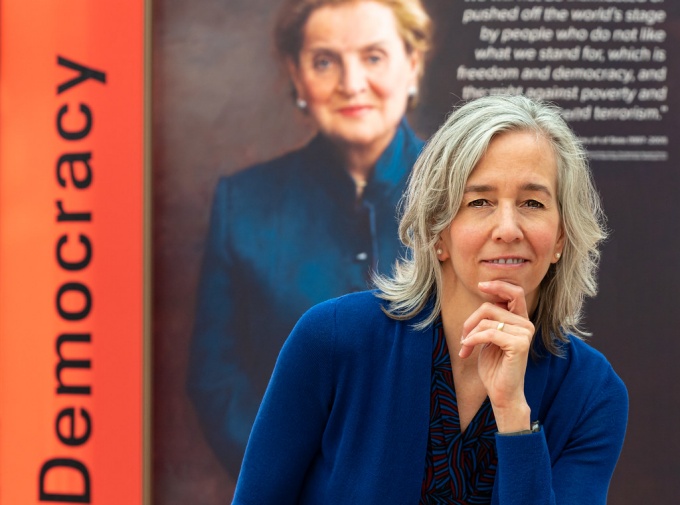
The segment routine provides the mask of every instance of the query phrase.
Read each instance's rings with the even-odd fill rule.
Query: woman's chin
[[[321,133],[333,140],[336,144],[357,147],[369,148],[380,145],[380,147],[384,149],[394,136],[396,129],[396,125],[392,128],[385,128],[381,124],[380,126],[372,124],[368,121],[355,120],[346,120],[341,122],[343,123],[330,128],[320,128]]]

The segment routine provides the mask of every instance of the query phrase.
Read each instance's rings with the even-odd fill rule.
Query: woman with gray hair
[[[582,340],[585,333],[579,325],[584,298],[596,294],[597,245],[605,238],[604,219],[582,147],[555,107],[520,97],[486,97],[459,107],[425,147],[414,168],[403,203],[400,236],[410,254],[398,261],[392,277],[376,277],[377,291],[349,295],[317,305],[301,318],[282,350],[250,439],[233,503],[329,503],[603,504],[623,442],[628,410],[627,390],[606,359]]]

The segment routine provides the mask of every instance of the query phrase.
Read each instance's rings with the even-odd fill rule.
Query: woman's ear
[[[564,227],[560,223],[559,231],[556,243],[554,249],[554,253],[550,263],[557,263],[560,259],[562,255],[564,247],[565,241]]]
[[[440,262],[445,261],[450,258],[449,249],[447,245],[444,240],[440,237],[438,241],[436,242],[435,247],[435,252],[437,257]]]
[[[423,60],[422,53],[417,50],[412,50],[408,56],[410,65],[409,64],[411,75],[410,82],[409,84],[417,88],[423,68]]]
[[[303,89],[298,62],[290,57],[286,57],[286,65],[290,79],[295,89],[296,97],[298,99],[306,100],[306,98],[303,93]]]

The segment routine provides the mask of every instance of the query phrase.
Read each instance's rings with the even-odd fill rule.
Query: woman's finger
[[[534,326],[528,318],[516,314],[498,306],[490,302],[486,302],[470,315],[463,325],[461,339],[463,339],[473,332],[479,331],[491,328],[497,328],[499,324],[518,326],[534,332]]]
[[[481,291],[498,299],[498,303],[505,304],[508,311],[526,318],[528,318],[528,312],[525,295],[524,291],[522,287],[505,281],[496,280],[496,281],[481,282],[477,285]]]
[[[475,346],[492,344],[497,346],[506,354],[527,354],[531,343],[533,331],[521,326],[503,324],[493,321],[486,320],[473,331],[464,338],[461,342],[461,348],[458,355],[462,358],[467,358],[473,351]]]

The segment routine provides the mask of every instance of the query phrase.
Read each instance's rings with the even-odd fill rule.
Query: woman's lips
[[[527,260],[522,258],[495,258],[497,259],[483,260],[484,264],[485,263],[493,265],[519,265],[523,264],[527,262]]]
[[[363,114],[372,109],[372,107],[367,105],[357,105],[355,106],[348,106],[339,108],[338,111],[341,114],[347,116],[359,116]]]

